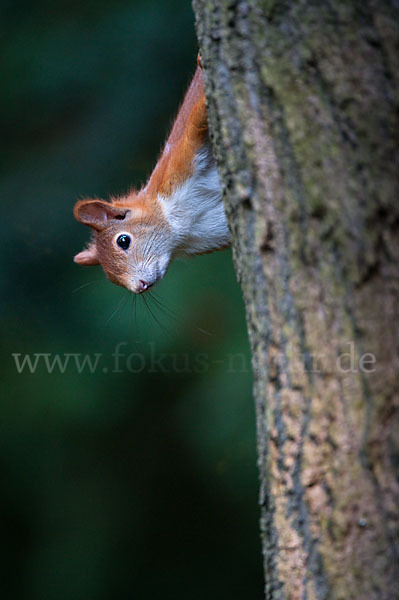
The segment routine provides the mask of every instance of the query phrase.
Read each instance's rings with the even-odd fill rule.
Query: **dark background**
[[[82,268],[71,259],[85,245],[90,232],[73,220],[72,209],[77,198],[117,194],[143,182],[151,171],[196,64],[197,48],[191,4],[187,1],[41,1],[1,2],[0,11],[1,254],[2,384],[0,426],[2,597],[28,600],[90,600],[118,598],[208,599],[262,598],[262,577],[258,522],[255,424],[243,303],[228,251],[175,263],[147,303],[108,282],[100,268]],[[93,374],[86,368],[80,374],[73,362],[49,372],[41,358],[34,373],[18,370],[13,355],[60,354],[63,361],[66,353],[101,354],[100,365]],[[121,343],[120,372],[113,373],[115,347]]]

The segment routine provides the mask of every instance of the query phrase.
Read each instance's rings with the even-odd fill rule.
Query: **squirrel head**
[[[173,251],[170,228],[159,204],[155,199],[140,200],[135,194],[130,194],[128,198],[111,202],[95,199],[88,199],[77,202],[74,209],[74,216],[80,222],[93,230],[93,238],[88,247],[74,257],[76,263],[89,266],[101,264],[107,277],[114,283],[136,293],[144,292],[164,276],[171,260]]]

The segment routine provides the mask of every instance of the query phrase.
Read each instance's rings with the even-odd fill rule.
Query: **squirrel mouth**
[[[142,293],[146,291],[152,287],[155,283],[155,281],[153,282],[147,282],[144,280],[139,280],[138,285],[138,291],[135,293]]]
[[[143,279],[141,279],[135,282],[130,283],[128,286],[126,286],[129,290],[135,294],[141,294],[147,291],[155,285],[160,278],[159,276],[157,279],[150,281]]]

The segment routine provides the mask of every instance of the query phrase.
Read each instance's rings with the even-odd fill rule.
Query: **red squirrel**
[[[125,196],[115,198],[110,202],[98,199],[86,199],[77,202],[74,208],[74,218],[93,229],[93,237],[88,247],[74,257],[75,262],[82,265],[96,265],[101,264],[107,277],[113,282],[135,293],[143,293],[164,276],[172,260],[177,256],[201,254],[228,247],[231,241],[223,204],[220,183],[210,143],[201,60],[199,56],[197,68],[161,155],[146,185],[138,191],[131,191]]]

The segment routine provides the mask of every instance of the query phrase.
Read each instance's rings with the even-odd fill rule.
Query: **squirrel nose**
[[[150,286],[152,284],[150,284],[143,280],[139,280],[139,288],[140,292],[146,291]]]

